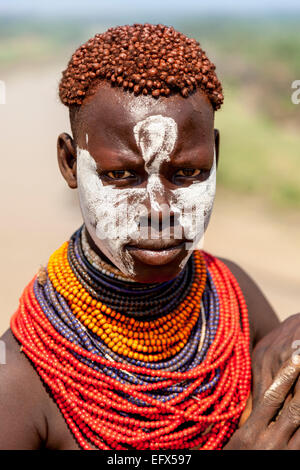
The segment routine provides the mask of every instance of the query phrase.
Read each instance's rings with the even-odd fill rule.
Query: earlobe
[[[59,167],[61,172],[69,187],[73,189],[77,188],[76,165],[76,151],[75,147],[74,142],[71,136],[66,133],[63,133],[58,136],[57,147],[57,155]]]
[[[218,129],[214,129],[215,148],[216,156],[216,164],[218,167],[219,157],[219,152],[220,138],[220,134]]]

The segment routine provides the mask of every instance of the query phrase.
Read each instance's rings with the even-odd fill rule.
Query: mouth
[[[133,257],[145,264],[152,265],[163,265],[171,262],[175,260],[183,251],[185,246],[186,240],[144,240],[143,242],[135,244],[128,244],[126,247]]]

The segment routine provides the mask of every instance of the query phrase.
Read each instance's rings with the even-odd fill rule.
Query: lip
[[[175,259],[178,255],[182,253],[186,240],[173,240],[169,242],[162,241],[156,244],[155,241],[148,241],[151,243],[146,243],[135,245],[130,244],[126,247],[130,252],[134,258],[136,258],[140,261],[145,264],[154,265],[163,265],[169,263]]]
[[[134,243],[129,243],[127,246],[131,248],[136,248],[145,250],[158,251],[173,248],[183,244],[186,240],[184,239],[165,239],[161,238],[159,239],[146,239],[140,242]]]

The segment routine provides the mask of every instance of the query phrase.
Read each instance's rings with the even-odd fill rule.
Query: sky
[[[300,12],[300,0],[216,0],[212,1],[206,0],[148,0],[148,2],[144,0],[53,0],[49,1],[35,0],[0,0],[0,14],[18,14],[53,15],[53,14],[70,12],[74,15],[102,14],[105,15],[143,13],[169,13],[171,16],[191,13],[235,13],[240,14],[270,12],[270,13],[283,12]]]

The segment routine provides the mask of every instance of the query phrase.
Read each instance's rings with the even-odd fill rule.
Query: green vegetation
[[[40,19],[35,21],[25,18],[0,18],[0,63],[1,69],[8,67],[22,65],[25,63],[33,64],[45,60],[55,60],[56,57],[62,57],[68,54],[70,55],[77,46],[88,38],[91,26],[90,23],[83,27],[82,23],[78,22],[63,20],[65,21]]]
[[[241,18],[237,19],[227,18],[208,19],[197,24],[191,23],[184,28],[185,32],[197,38],[204,48],[215,61],[218,74],[224,86],[224,108],[216,114],[216,125],[221,131],[221,157],[219,172],[219,183],[236,191],[249,192],[261,195],[275,206],[300,207],[300,107],[291,102],[291,85],[293,81],[300,78],[300,39],[299,30],[300,18],[284,17],[264,17],[260,18]]]
[[[221,156],[219,178],[219,183],[233,190],[261,194],[274,205],[284,205],[300,208],[300,107],[291,103],[291,83],[300,77],[300,37],[299,33],[300,17],[269,17],[232,18],[228,17],[211,17],[180,21],[172,21],[174,27],[199,40],[202,46],[216,63],[218,75],[224,84],[225,101],[223,109],[216,114],[216,124],[221,132]],[[12,19],[2,18],[0,22],[0,69],[13,68],[38,63],[43,60],[67,60],[76,47],[97,32],[101,32],[114,23],[104,24],[104,20],[91,19],[77,20],[49,20],[16,18]]]
[[[242,106],[242,99],[236,91],[231,93],[227,90],[226,106],[216,114],[216,126],[221,132],[221,149],[218,182],[225,187],[244,192],[250,192],[262,196],[274,205],[286,205],[292,207],[300,207],[300,135],[295,132],[283,129],[273,120],[256,110],[251,112]]]

